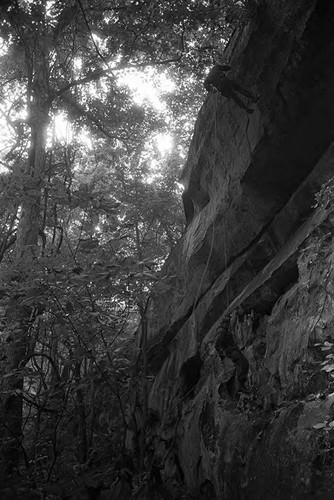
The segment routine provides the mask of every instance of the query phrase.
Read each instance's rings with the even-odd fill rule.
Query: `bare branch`
[[[104,70],[100,69],[91,73],[84,77],[77,80],[72,81],[56,92],[54,97],[58,97],[65,93],[65,92],[74,87],[77,86],[97,80],[103,76],[108,76],[108,74],[112,71],[109,69]]]
[[[143,62],[143,63],[128,64],[120,65],[116,67],[105,69],[101,69],[93,72],[84,77],[77,80],[72,81],[56,92],[54,97],[58,97],[60,96],[70,89],[76,86],[95,81],[104,76],[108,76],[110,77],[114,76],[112,72],[122,71],[126,69],[141,68],[156,66],[161,66],[166,65],[178,62],[182,59],[182,55],[178,57],[160,61]]]

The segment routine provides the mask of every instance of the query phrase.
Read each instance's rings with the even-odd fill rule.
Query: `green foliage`
[[[325,208],[329,207],[331,208],[333,207],[334,199],[334,178],[330,178],[326,183],[324,183],[320,191],[317,193],[316,198],[316,207],[321,207]]]
[[[322,352],[326,353],[325,359],[320,363],[321,367],[320,370],[326,372],[333,380],[334,376],[334,345],[333,343],[328,341],[324,341],[323,343],[318,343],[314,344],[315,347],[319,347]]]

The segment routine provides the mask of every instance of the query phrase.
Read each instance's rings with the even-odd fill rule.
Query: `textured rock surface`
[[[334,387],[325,356],[332,353],[334,338],[334,226],[333,207],[328,198],[313,209],[315,193],[334,173],[334,4],[329,0],[261,1],[252,21],[235,35],[226,50],[226,58],[231,60],[234,77],[261,96],[251,116],[217,94],[209,95],[200,110],[187,162],[182,177],[187,225],[185,235],[163,269],[168,290],[155,296],[151,313],[149,362],[153,378],[149,405],[156,418],[150,430],[157,454],[165,465],[162,474],[173,493],[183,483],[190,498],[258,499],[334,498],[334,431],[331,426],[334,419]]]

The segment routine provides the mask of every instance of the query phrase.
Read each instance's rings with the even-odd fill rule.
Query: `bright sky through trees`
[[[153,68],[149,68],[145,70],[132,69],[121,73],[118,79],[119,85],[127,87],[130,91],[134,102],[139,106],[150,106],[163,116],[167,126],[170,119],[167,113],[167,107],[164,98],[165,94],[172,93],[175,89],[175,84],[167,74],[167,72],[158,72]],[[51,144],[53,132],[57,140],[64,144],[70,144],[73,140],[73,127],[65,112],[59,112],[54,115],[49,132],[49,147]],[[15,139],[12,126],[8,122],[6,118],[6,113],[2,112],[0,118],[0,139],[2,147],[0,151],[0,159],[5,156]],[[161,156],[165,156],[171,152],[174,144],[172,135],[166,132],[155,134],[152,138]],[[76,139],[83,143],[88,149],[92,149],[92,137],[90,132],[86,129],[82,129],[77,135]],[[97,96],[95,87],[91,84],[90,89],[90,93],[93,97]],[[77,69],[81,69],[81,61],[77,59],[74,64]],[[0,164],[0,172],[4,172],[7,170],[4,164]],[[153,170],[156,162],[151,162]],[[4,53],[6,49],[2,43]]]
[[[167,126],[170,119],[167,113],[167,107],[163,97],[167,93],[172,93],[175,89],[175,84],[165,71],[160,73],[154,68],[150,68],[144,71],[138,70],[131,70],[123,72],[118,79],[119,84],[128,87],[131,93],[133,101],[140,106],[150,106],[163,115]],[[62,142],[71,143],[73,138],[73,132],[71,124],[64,113],[57,113],[54,118],[54,123],[56,138]],[[153,140],[162,156],[170,153],[174,145],[172,136],[168,133],[164,132],[154,135]],[[89,149],[92,145],[90,135],[87,131],[79,133],[79,140],[82,140]],[[94,87],[91,87],[91,93],[95,98],[96,94]],[[5,119],[2,124],[5,129],[7,126]],[[80,66],[77,60],[76,65]]]

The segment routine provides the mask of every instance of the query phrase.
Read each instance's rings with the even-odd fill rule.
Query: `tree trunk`
[[[2,444],[2,448],[0,456],[0,465],[6,474],[11,472],[18,464],[20,450],[22,446],[21,430],[22,424],[22,394],[24,379],[20,371],[24,366],[24,361],[27,357],[29,346],[29,334],[34,318],[34,307],[25,305],[26,292],[34,278],[33,267],[38,257],[38,237],[41,207],[40,203],[43,185],[45,166],[46,132],[49,121],[49,107],[47,72],[48,61],[44,50],[36,51],[34,62],[34,80],[28,90],[28,111],[30,131],[30,149],[27,163],[22,170],[22,197],[20,201],[19,219],[12,270],[9,277],[13,290],[13,282],[17,282],[17,289],[13,294],[5,315],[5,339],[0,346],[0,368],[1,382],[0,437]]]
[[[76,390],[76,395],[78,415],[78,426],[79,448],[79,457],[80,463],[86,462],[88,453],[87,427],[86,420],[86,403],[83,389],[81,387],[81,363],[77,362],[75,369],[75,379],[77,387]]]
[[[140,431],[140,466],[143,471],[145,467],[146,443],[147,428],[148,416],[148,396],[147,373],[147,322],[146,311],[144,305],[140,302],[139,307],[141,322],[141,328],[142,332],[141,343],[142,361],[143,359],[142,372],[142,402],[143,422],[142,427]]]

